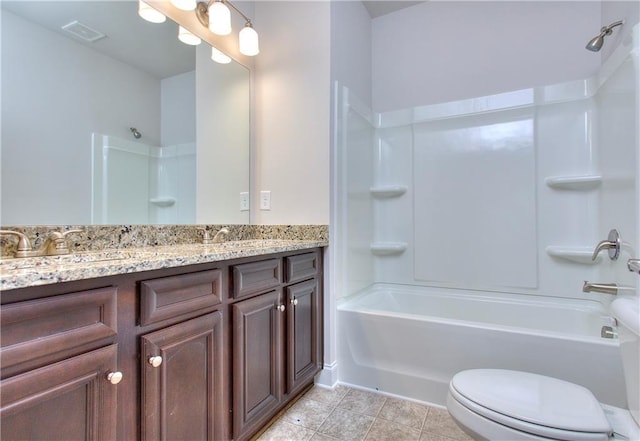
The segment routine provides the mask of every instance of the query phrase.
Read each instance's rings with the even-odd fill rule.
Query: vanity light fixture
[[[208,27],[210,31],[217,35],[226,35],[230,34],[232,30],[231,23],[231,13],[229,8],[221,1],[215,0],[208,5]]]
[[[138,9],[138,13],[141,18],[152,23],[162,23],[166,21],[166,16],[143,1],[144,0],[139,0]]]
[[[186,11],[191,11],[195,9],[196,7],[196,0],[170,0],[171,4],[172,4],[177,8]]]
[[[252,25],[250,21],[247,21],[244,28],[240,31],[239,36],[239,51],[243,54],[249,56],[256,56],[259,52],[259,40],[257,32],[254,30]]]
[[[259,52],[259,37],[252,25],[251,20],[228,0],[210,0],[209,3],[202,2],[198,2],[195,11],[197,17],[202,25],[208,27],[211,32],[220,35],[227,35],[231,32],[230,15],[230,11],[229,7],[239,14],[245,21],[245,25],[239,34],[239,51],[243,54],[249,56],[256,56]]]
[[[179,26],[178,39],[182,42],[188,45],[192,45],[193,46],[198,45],[201,43],[201,39],[182,26]]]
[[[227,64],[229,63],[233,60],[228,56],[214,47],[212,47],[211,50],[211,59],[216,62],[222,64]]]

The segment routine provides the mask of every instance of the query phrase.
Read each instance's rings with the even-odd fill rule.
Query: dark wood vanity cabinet
[[[293,398],[311,384],[322,365],[322,280],[321,252],[317,249],[108,277],[2,292],[0,312],[1,337],[0,344],[0,439],[15,440],[243,440],[252,437]]]
[[[142,372],[141,377],[141,430],[142,440],[220,440],[228,438],[226,418],[228,412],[225,388],[223,349],[223,326],[222,313],[217,311],[212,313],[142,336],[141,355]]]
[[[0,424],[0,440],[52,440],[115,439],[117,400],[117,384],[121,378],[117,362],[118,347],[115,343],[117,332],[116,305],[117,288],[109,287],[67,293],[1,305],[0,310],[1,337]]]
[[[146,280],[139,283],[141,336],[140,334],[141,441],[164,440],[197,440],[208,441],[230,439],[228,418],[229,408],[227,378],[227,355],[225,336],[226,312],[223,306],[226,282],[224,269],[215,269]],[[151,332],[144,331],[159,325],[163,327]]]
[[[233,397],[234,407],[233,427],[236,441],[248,439],[294,396],[312,383],[315,375],[322,369],[322,317],[320,283],[319,252],[284,257],[284,275],[280,270],[280,262],[258,262],[234,267],[234,282],[249,278],[254,286],[261,286],[264,291],[249,290],[253,297],[232,304]],[[235,298],[245,298],[248,294],[242,288],[248,285],[236,283],[234,290]]]

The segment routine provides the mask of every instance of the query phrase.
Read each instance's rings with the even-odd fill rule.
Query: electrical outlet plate
[[[240,211],[248,211],[250,208],[250,204],[249,193],[247,192],[241,192],[240,195]]]
[[[271,192],[269,191],[261,191],[260,194],[260,209],[263,210],[270,210],[270,205]]]

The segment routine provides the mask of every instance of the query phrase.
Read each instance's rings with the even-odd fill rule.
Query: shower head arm
[[[608,36],[609,35],[612,33],[613,28],[620,26],[624,24],[624,20],[619,20],[607,26],[602,27],[601,32]]]

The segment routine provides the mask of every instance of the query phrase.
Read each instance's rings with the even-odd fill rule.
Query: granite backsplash
[[[34,249],[39,248],[50,233],[54,231],[66,231],[74,229],[82,229],[83,233],[69,235],[67,242],[71,252],[94,251],[109,249],[116,249],[201,243],[203,236],[203,229],[208,230],[211,237],[219,230],[225,226],[230,231],[224,241],[267,239],[290,240],[307,240],[328,241],[328,225],[322,225],[103,225],[59,225],[57,226],[4,226],[0,228],[4,230],[13,230],[24,234],[29,238]],[[12,235],[0,235],[0,256],[6,257],[13,256],[16,250],[18,239]]]

